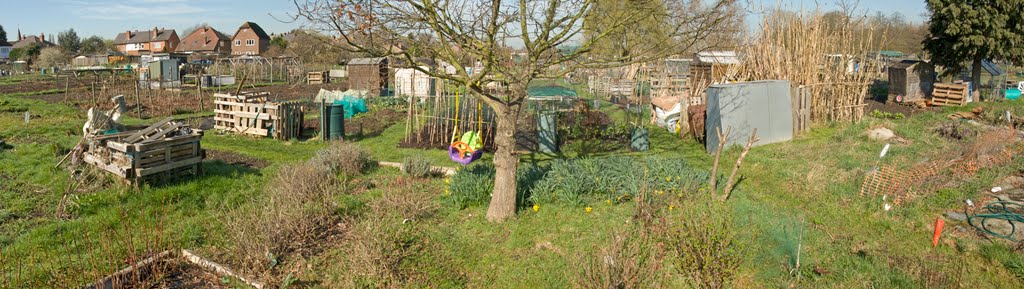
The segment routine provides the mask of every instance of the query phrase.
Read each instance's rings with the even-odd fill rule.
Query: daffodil
[[[591,208],[593,207],[589,207],[589,206],[585,208],[585,212],[587,213],[591,213],[593,209]]]
[[[445,180],[445,184],[450,184],[450,179],[446,178]]]
[[[674,208],[674,206],[673,205],[669,205],[668,209],[670,210],[668,211],[672,211]]]
[[[609,199],[607,199],[606,202],[608,205],[611,205],[611,200]]]
[[[538,212],[540,208],[541,207],[537,204],[533,205],[533,208],[532,208],[534,212]]]
[[[665,178],[666,182],[667,182],[671,181],[671,177],[667,177]]]
[[[657,194],[662,195],[660,194],[664,194],[664,191],[660,190],[659,191],[658,189]]]

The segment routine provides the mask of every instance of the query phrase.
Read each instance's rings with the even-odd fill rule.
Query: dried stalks
[[[599,249],[597,256],[586,255],[573,261],[575,267],[579,268],[572,277],[573,288],[654,288],[660,285],[661,254],[657,252],[658,248],[646,234],[640,234],[636,232],[624,232],[620,231],[614,233],[610,243]]]
[[[742,51],[743,56],[742,64],[732,67],[726,78],[743,81],[788,79],[794,89],[802,85],[811,88],[811,120],[817,122],[833,121],[856,122],[863,117],[866,97],[870,83],[880,75],[877,56],[868,53],[878,52],[884,39],[874,39],[873,27],[868,24],[850,20],[829,22],[821,11],[800,11],[795,13],[777,12],[769,14],[760,25],[761,29],[752,45],[745,46]],[[853,69],[854,63],[858,63],[858,69]]]

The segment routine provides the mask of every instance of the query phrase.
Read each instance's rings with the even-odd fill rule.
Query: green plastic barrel
[[[554,114],[542,114],[538,119],[538,146],[539,152],[546,153],[553,153],[558,152],[558,148],[556,124],[556,118]]]
[[[340,140],[344,139],[344,118],[345,110],[343,105],[340,104],[336,105],[332,105],[328,106],[328,140]]]

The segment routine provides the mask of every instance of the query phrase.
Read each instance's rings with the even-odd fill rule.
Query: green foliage
[[[981,247],[980,250],[981,255],[993,262],[1001,264],[1018,279],[1024,280],[1024,257],[1023,257],[1006,246],[1001,244],[988,244]]]
[[[592,49],[595,56],[605,58],[621,57],[638,54],[654,49],[663,48],[668,45],[667,38],[671,33],[672,28],[668,21],[668,15],[664,4],[659,0],[619,1],[621,0],[601,0],[593,2],[583,20],[584,36],[594,42]]]
[[[1,24],[0,26],[0,42],[4,42],[8,40],[7,38],[7,34],[3,26]]]
[[[392,108],[401,108],[407,105],[406,99],[401,97],[387,96],[380,96],[367,99],[367,105],[375,109]]]
[[[622,156],[568,160],[560,160],[553,162],[549,171],[544,178],[533,187],[531,202],[536,203],[563,203],[577,206],[594,199],[624,202],[642,192],[677,193],[690,194],[705,186],[710,174],[706,171],[689,167],[683,159],[652,156],[644,157]]]
[[[69,60],[67,55],[64,51],[59,48],[53,47],[49,47],[44,49],[43,49],[39,56],[38,65],[42,67],[53,67],[62,65],[67,64]]]
[[[489,203],[493,189],[495,174],[494,164],[478,162],[460,169],[446,181],[449,185],[442,200],[447,205],[461,209],[473,206],[481,206]],[[517,204],[520,208],[526,206],[526,201],[530,199],[530,193],[533,188],[546,174],[547,168],[531,165],[521,165],[517,173]]]
[[[276,46],[280,48],[281,49],[286,49],[288,46],[288,41],[283,38],[283,37],[279,36],[275,36],[271,39],[270,44],[272,46]]]
[[[952,68],[950,71],[959,71],[965,62],[974,62],[976,66],[981,59],[999,58],[1019,61],[1024,58],[1024,46],[1019,45],[1024,42],[1024,20],[1019,14],[1020,7],[1024,7],[1024,0],[995,0],[973,1],[951,0],[927,0],[927,7],[931,15],[929,31],[931,35],[923,41],[925,50],[929,52],[932,63]]]
[[[110,47],[106,43],[104,39],[98,36],[91,36],[82,40],[80,46],[80,52],[83,54],[90,54],[103,53],[107,51]]]
[[[65,53],[70,54],[74,54],[78,53],[81,46],[81,41],[79,37],[72,27],[67,30],[59,33],[57,38],[58,44]]]
[[[408,175],[419,178],[423,178],[428,177],[433,173],[429,160],[420,156],[413,156],[404,158],[402,165],[402,171]]]
[[[733,224],[728,207],[720,203],[713,202],[688,204],[683,210],[688,213],[686,218],[677,221],[666,219],[668,229],[664,239],[672,258],[675,271],[685,276],[694,288],[730,288],[738,273],[744,257],[743,252],[743,246],[736,241],[737,235],[733,229]]]
[[[883,112],[876,109],[870,113],[871,116],[876,118],[889,119],[902,119],[906,116],[905,115],[901,113],[897,113]]]
[[[41,48],[38,44],[32,43],[27,46],[13,49],[11,51],[9,54],[9,58],[14,60],[18,60],[27,61],[31,62],[31,60],[40,54]]]

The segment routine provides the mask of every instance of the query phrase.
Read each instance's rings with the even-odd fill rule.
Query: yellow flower
[[[450,179],[446,178],[445,180],[445,184],[450,184]]]
[[[680,193],[679,192],[678,197],[682,198],[680,197],[683,197],[683,195],[684,194]]]
[[[668,209],[671,211],[675,208],[674,207],[673,205],[669,205]]]
[[[665,178],[666,182],[667,182],[671,181],[671,177],[667,177]]]
[[[445,191],[445,195],[450,195],[450,192],[447,188]]]
[[[607,199],[606,202],[608,205],[611,205],[611,200],[609,199]]]
[[[455,170],[458,171],[460,170],[460,167],[455,167]]]
[[[681,177],[677,175],[676,178],[676,180],[679,180],[680,178]]]
[[[657,194],[662,195],[660,194],[664,194],[664,191],[660,190],[659,191],[658,189]]]
[[[591,213],[593,209],[592,208],[588,206],[588,207],[585,208],[585,212],[587,213]]]
[[[538,212],[540,208],[540,206],[536,204],[533,207],[533,211],[536,212]]]

